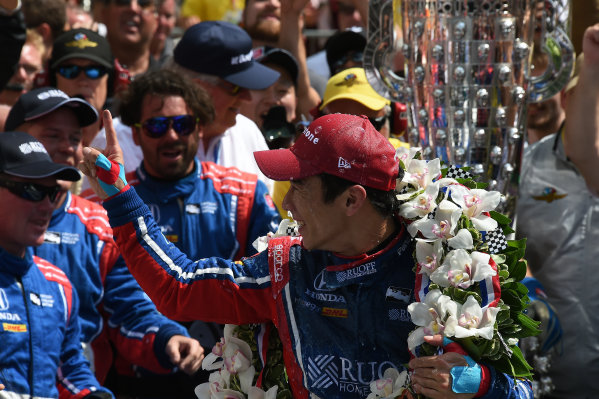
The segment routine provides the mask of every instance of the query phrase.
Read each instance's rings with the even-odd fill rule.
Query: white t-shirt
[[[239,113],[236,118],[236,125],[226,130],[223,134],[212,139],[205,151],[201,140],[197,154],[200,161],[209,161],[224,166],[234,166],[243,171],[257,174],[259,179],[266,184],[271,195],[273,190],[273,181],[262,174],[257,165],[253,155],[253,151],[269,150],[268,146],[261,132],[255,123]],[[142,149],[133,142],[131,128],[123,124],[118,116],[112,121],[124,156],[126,173],[136,169],[143,159]],[[105,129],[102,129],[92,141],[91,146],[103,149],[106,145]],[[89,184],[86,179],[83,183],[82,190],[89,188]]]

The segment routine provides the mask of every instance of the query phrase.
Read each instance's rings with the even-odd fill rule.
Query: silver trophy
[[[504,200],[501,211],[513,217],[525,131],[526,103],[542,101],[559,92],[569,79],[573,66],[575,54],[567,34],[556,24],[556,9],[552,0],[543,0],[543,17],[539,19],[536,0],[369,0],[368,40],[364,56],[364,66],[369,83],[385,98],[408,104],[408,140],[411,146],[421,147],[424,159],[438,158],[447,163],[468,167],[477,180],[488,183],[488,189],[501,191]],[[542,27],[541,44],[549,59],[549,66],[542,75],[532,78],[530,62],[536,27]]]

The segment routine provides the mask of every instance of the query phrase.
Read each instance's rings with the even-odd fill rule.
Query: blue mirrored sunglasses
[[[57,70],[58,74],[67,79],[75,79],[83,71],[87,78],[93,79],[97,79],[105,75],[109,71],[106,67],[98,65],[78,66],[80,65],[64,65],[58,67]]]
[[[178,135],[185,136],[191,134],[195,129],[199,120],[199,118],[189,115],[176,115],[178,116],[162,117],[158,117],[150,118],[141,123],[136,123],[134,127],[142,128],[146,135],[153,138],[158,138],[164,135],[171,127]]]

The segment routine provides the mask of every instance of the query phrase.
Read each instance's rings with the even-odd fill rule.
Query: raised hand
[[[88,178],[91,186],[94,191],[101,199],[105,199],[120,192],[127,184],[124,173],[123,160],[123,156],[112,121],[112,116],[108,110],[104,110],[102,115],[106,136],[106,147],[103,151],[90,147],[83,148],[83,160],[78,164],[79,168]]]

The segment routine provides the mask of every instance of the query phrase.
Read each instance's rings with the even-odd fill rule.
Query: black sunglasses
[[[51,187],[33,183],[12,181],[13,180],[6,180],[0,179],[0,186],[5,188],[15,195],[23,199],[34,202],[41,202],[47,195],[51,202],[54,202],[61,190],[61,187],[57,185]]]
[[[380,131],[381,129],[384,125],[387,119],[387,115],[385,115],[378,117],[374,118],[372,117],[368,117],[368,118],[370,122],[377,131]]]
[[[93,79],[97,79],[105,75],[109,71],[106,67],[98,65],[78,66],[80,65],[64,65],[58,67],[57,70],[58,74],[67,79],[74,79],[83,71],[87,78]]]
[[[153,138],[158,138],[164,135],[171,127],[178,135],[183,136],[189,135],[194,131],[199,120],[199,118],[189,115],[176,115],[178,116],[162,117],[156,117],[148,119],[142,123],[137,123],[133,126],[143,129],[146,135]]]
[[[334,68],[336,72],[335,73],[339,72],[344,69],[345,64],[349,61],[351,61],[354,63],[359,64],[363,63],[363,59],[364,57],[363,52],[357,51],[351,51],[341,56],[338,60],[334,62]]]

